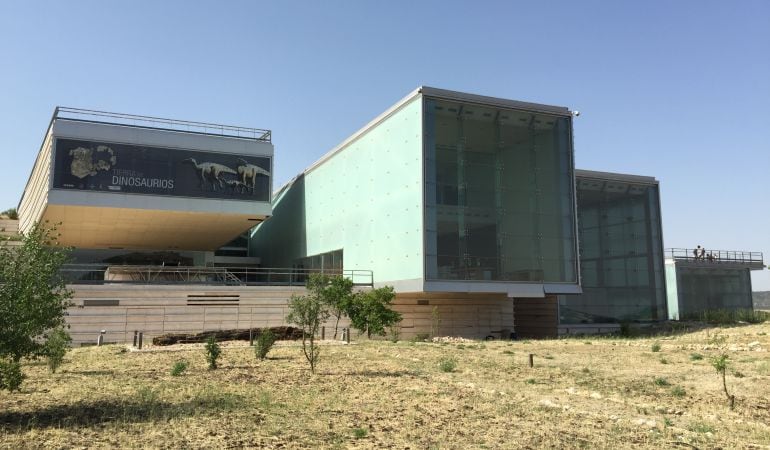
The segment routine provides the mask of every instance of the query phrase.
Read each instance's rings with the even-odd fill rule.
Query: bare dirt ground
[[[265,361],[258,361],[244,342],[225,343],[220,368],[209,372],[200,343],[130,352],[124,345],[72,350],[59,373],[49,374],[43,361],[25,366],[27,377],[20,393],[0,392],[0,448],[90,448],[94,447],[175,448],[457,448],[770,448],[770,324],[706,329],[674,336],[630,339],[589,337],[541,341],[416,343],[360,340],[350,345],[324,345],[317,375],[312,375],[297,343],[280,343]],[[710,358],[725,352],[728,356],[727,386],[736,397],[736,408],[731,411]],[[170,376],[171,366],[184,358],[191,366],[179,377]],[[528,354],[534,354],[534,369],[528,366]]]

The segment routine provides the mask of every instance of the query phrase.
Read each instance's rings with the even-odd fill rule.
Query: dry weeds
[[[318,374],[313,376],[295,343],[279,343],[266,361],[257,361],[252,350],[239,341],[224,344],[220,370],[208,371],[201,345],[184,345],[162,350],[127,351],[123,345],[76,349],[68,354],[60,373],[49,374],[43,362],[25,366],[27,377],[21,393],[0,393],[0,448],[56,447],[227,448],[403,448],[770,448],[770,324],[717,329],[709,328],[678,336],[631,339],[587,337],[545,341],[433,343],[359,341],[351,345],[324,345]],[[728,384],[736,396],[736,410],[729,410],[710,358],[722,352],[729,354]],[[184,359],[191,365],[180,377],[169,374],[174,362]],[[458,365],[453,372],[441,372],[439,361],[453,357]],[[535,368],[528,368],[528,354],[534,353]],[[660,352],[649,351],[654,341],[661,344]],[[704,355],[702,359],[691,360],[692,353]]]

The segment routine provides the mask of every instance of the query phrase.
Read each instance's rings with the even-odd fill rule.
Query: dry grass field
[[[224,343],[220,369],[207,371],[202,346],[197,344],[132,351],[123,346],[81,348],[71,351],[59,373],[49,374],[43,362],[25,366],[27,377],[20,393],[0,392],[0,448],[89,448],[94,447],[179,448],[458,448],[770,448],[770,324],[722,328],[708,328],[678,335],[631,339],[590,337],[540,341],[437,343],[359,341],[349,345],[325,344],[318,373],[312,376],[296,342],[279,343],[266,361],[258,361],[245,342]],[[709,359],[723,352],[729,355],[727,386],[736,396],[736,410],[729,410],[720,380]],[[174,362],[184,359],[191,365],[180,377],[169,374]],[[534,368],[528,367],[528,354],[534,354]]]

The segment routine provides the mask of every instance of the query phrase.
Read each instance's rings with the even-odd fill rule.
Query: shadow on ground
[[[6,431],[51,428],[74,428],[94,426],[112,422],[146,422],[167,420],[178,417],[203,415],[235,409],[244,406],[245,402],[242,397],[228,393],[220,393],[202,392],[189,401],[178,403],[167,402],[158,399],[151,393],[140,393],[136,398],[123,401],[117,399],[54,405],[30,411],[0,411],[0,428]],[[262,420],[258,411],[254,411],[258,421]]]

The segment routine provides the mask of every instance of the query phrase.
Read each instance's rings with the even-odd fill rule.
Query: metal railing
[[[133,126],[137,127],[150,128],[225,136],[254,139],[269,142],[271,141],[271,131],[263,129],[181,120],[101,111],[59,106],[55,110],[53,119],[65,119]]]
[[[666,256],[676,260],[682,260],[696,262],[729,263],[752,264],[764,265],[762,252],[737,251],[731,250],[715,250],[703,249],[681,248],[670,248],[665,250]]]
[[[373,286],[373,272],[369,270],[333,270],[289,268],[222,267],[194,266],[151,266],[95,264],[68,264],[63,266],[60,272],[68,284],[192,284],[238,286],[280,285],[287,286],[304,286],[310,274],[321,273],[332,275],[341,275],[352,280],[356,286]]]

